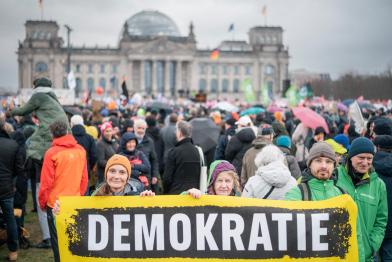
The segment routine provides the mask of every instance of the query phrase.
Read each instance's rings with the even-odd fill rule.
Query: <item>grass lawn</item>
[[[30,212],[32,209],[33,204],[32,203],[31,192],[29,192],[28,195],[27,205],[26,209],[27,213],[25,217],[25,226],[30,233],[30,242],[33,244],[39,243],[42,239],[42,235],[40,229],[37,213]],[[30,247],[29,249],[20,249],[18,252],[18,261],[35,262],[40,262],[53,261],[53,254],[51,249],[38,249]],[[5,243],[0,248],[0,261],[3,261],[8,254],[8,249]]]

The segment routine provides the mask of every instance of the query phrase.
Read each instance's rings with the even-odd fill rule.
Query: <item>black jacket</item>
[[[103,136],[101,140],[97,142],[97,170],[98,178],[100,183],[103,182],[104,178],[104,172],[106,164],[108,159],[115,154],[118,148],[118,144],[114,140],[110,141],[107,141]]]
[[[164,162],[163,154],[164,156],[164,143],[162,138],[160,134],[160,129],[157,127],[148,127],[146,130],[146,135],[148,135],[153,141],[156,154],[159,165],[159,173],[163,172]]]
[[[23,154],[20,153],[18,144],[15,140],[11,139],[9,135],[0,127],[0,200],[1,200],[13,197],[15,192],[14,187],[13,178],[20,174],[23,174],[24,170],[24,161]]]
[[[252,128],[244,128],[232,137],[228,143],[226,147],[225,154],[225,160],[226,160],[232,163],[236,169],[239,176],[240,176],[242,168],[242,160],[247,150],[252,147],[252,142],[256,137],[254,132]]]
[[[143,140],[137,145],[137,149],[141,151],[145,154],[149,161],[151,165],[151,176],[154,177],[159,177],[159,163],[155,149],[154,141],[148,135],[144,135]]]
[[[72,127],[72,133],[74,137],[78,144],[82,146],[85,150],[87,154],[88,170],[90,172],[92,168],[95,164],[97,159],[96,154],[96,143],[93,137],[86,133],[85,128],[81,125],[76,125]]]
[[[388,213],[388,220],[386,229],[385,234],[385,238],[388,239],[392,239],[392,153],[382,152],[382,151],[376,153],[373,161],[373,165],[375,169],[375,170],[379,176],[384,182],[386,185],[387,192],[388,208],[389,212]]]
[[[197,149],[193,144],[191,138],[185,138],[177,143],[175,147],[169,151],[163,177],[164,189],[166,194],[179,194],[189,189],[194,188],[199,188],[200,178],[200,158],[199,153]]]

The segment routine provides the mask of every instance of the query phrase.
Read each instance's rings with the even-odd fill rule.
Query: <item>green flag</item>
[[[264,106],[268,106],[271,102],[270,91],[269,93],[268,87],[265,83],[263,86],[262,84],[262,103]]]
[[[286,92],[286,94],[285,94],[288,99],[288,102],[289,106],[297,106],[299,101],[299,96],[297,88],[294,86],[292,84]]]
[[[243,80],[241,88],[244,94],[245,100],[247,103],[251,103],[255,102],[256,98],[254,91],[252,87],[252,84],[250,79],[244,79],[244,82]]]

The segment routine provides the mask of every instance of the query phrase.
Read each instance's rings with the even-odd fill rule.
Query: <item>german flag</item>
[[[210,55],[210,59],[216,61],[214,60],[218,60],[220,55],[220,50],[216,48],[216,49],[213,50]]]

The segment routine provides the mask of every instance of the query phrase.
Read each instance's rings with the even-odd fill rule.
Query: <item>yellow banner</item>
[[[199,200],[188,196],[166,196],[144,197],[135,196],[117,197],[60,197],[61,211],[56,220],[61,261],[140,261],[176,261],[180,262],[191,261],[261,261],[307,261],[311,258],[320,261],[358,261],[358,251],[356,237],[356,222],[357,210],[355,204],[347,194],[324,201],[277,201],[232,197],[202,196]]]

